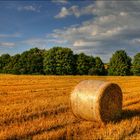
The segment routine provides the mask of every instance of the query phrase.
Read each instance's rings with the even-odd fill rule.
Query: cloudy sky
[[[61,0],[31,1],[0,1],[0,54],[7,53],[13,55],[17,53],[20,53],[31,48],[35,47],[48,49],[54,46],[70,47],[75,53],[83,52],[89,55],[100,56],[104,62],[108,62],[113,52],[120,49],[126,50],[130,56],[134,56],[138,52],[140,52],[140,1],[136,0],[123,1],[111,0],[106,1],[96,0]]]

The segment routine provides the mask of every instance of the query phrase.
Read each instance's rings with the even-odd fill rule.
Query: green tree
[[[132,65],[132,71],[134,75],[136,75],[140,76],[140,53],[137,53],[134,57],[134,59]]]
[[[9,73],[16,74],[20,74],[20,65],[19,67],[20,54],[17,54],[13,56],[12,55],[10,63],[8,64],[6,68],[8,74]]]
[[[41,50],[37,48],[33,48],[28,51],[23,52],[21,55],[17,65],[15,66],[18,67],[20,75],[21,74],[43,74],[43,50]]]
[[[74,74],[74,68],[75,64],[74,57],[72,50],[68,48],[56,47],[52,48],[50,50],[46,51],[44,58],[44,70],[45,74],[56,75],[54,74],[59,75],[63,75],[70,74],[68,75]]]
[[[3,54],[2,56],[1,54],[0,61],[0,72],[3,73],[7,73],[7,69],[6,68],[8,64],[9,64],[11,60],[11,56],[8,54]]]
[[[108,72],[109,75],[117,75],[115,76],[119,75],[121,76],[130,75],[131,71],[130,73],[131,63],[131,59],[124,50],[119,50],[115,52],[110,60],[110,62]]]
[[[106,73],[105,69],[104,64],[100,58],[101,57],[95,57],[95,66],[89,69],[89,75],[105,75]]]
[[[97,72],[98,75],[105,75],[106,73],[105,69],[104,64],[101,59],[100,57],[96,57],[95,60],[96,65],[95,66],[98,71]]]
[[[94,57],[85,55],[84,53],[80,53],[77,57],[76,66],[77,64],[77,74],[84,75],[90,74],[89,73],[89,69],[95,66],[95,61]]]

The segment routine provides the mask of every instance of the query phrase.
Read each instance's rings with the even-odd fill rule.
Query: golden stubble
[[[0,139],[51,139],[85,139],[140,139],[140,77],[118,77],[120,76],[112,77],[108,76],[104,77],[92,76],[24,76],[4,75],[0,75]],[[91,122],[76,118],[73,114],[71,110],[69,97],[71,93],[74,88],[80,81],[89,79],[94,80],[105,80],[116,83],[121,87],[123,94],[123,110],[122,117],[117,121],[108,123],[105,125],[95,122]]]

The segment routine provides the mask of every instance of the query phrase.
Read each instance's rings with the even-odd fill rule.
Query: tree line
[[[137,53],[134,57],[133,62],[132,60],[127,54],[124,50],[119,50],[114,53],[110,59],[110,62],[106,65],[103,63],[100,57],[97,57],[89,56],[83,53],[78,54],[74,54],[72,50],[69,48],[58,47],[54,47],[48,50],[42,50],[37,48],[33,48],[20,54],[17,54],[13,56],[11,56],[8,54],[2,54],[0,57],[0,73],[19,74],[34,74],[55,75],[110,75],[117,76],[136,75],[140,75],[140,53]]]

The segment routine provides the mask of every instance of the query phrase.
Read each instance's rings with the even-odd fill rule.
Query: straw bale
[[[122,109],[122,93],[121,89],[117,84],[109,82],[96,80],[85,80],[81,82],[76,86],[71,94],[70,98],[72,111],[73,111],[74,115],[80,118],[86,119],[87,120],[103,122],[107,122],[118,119],[121,115]]]

